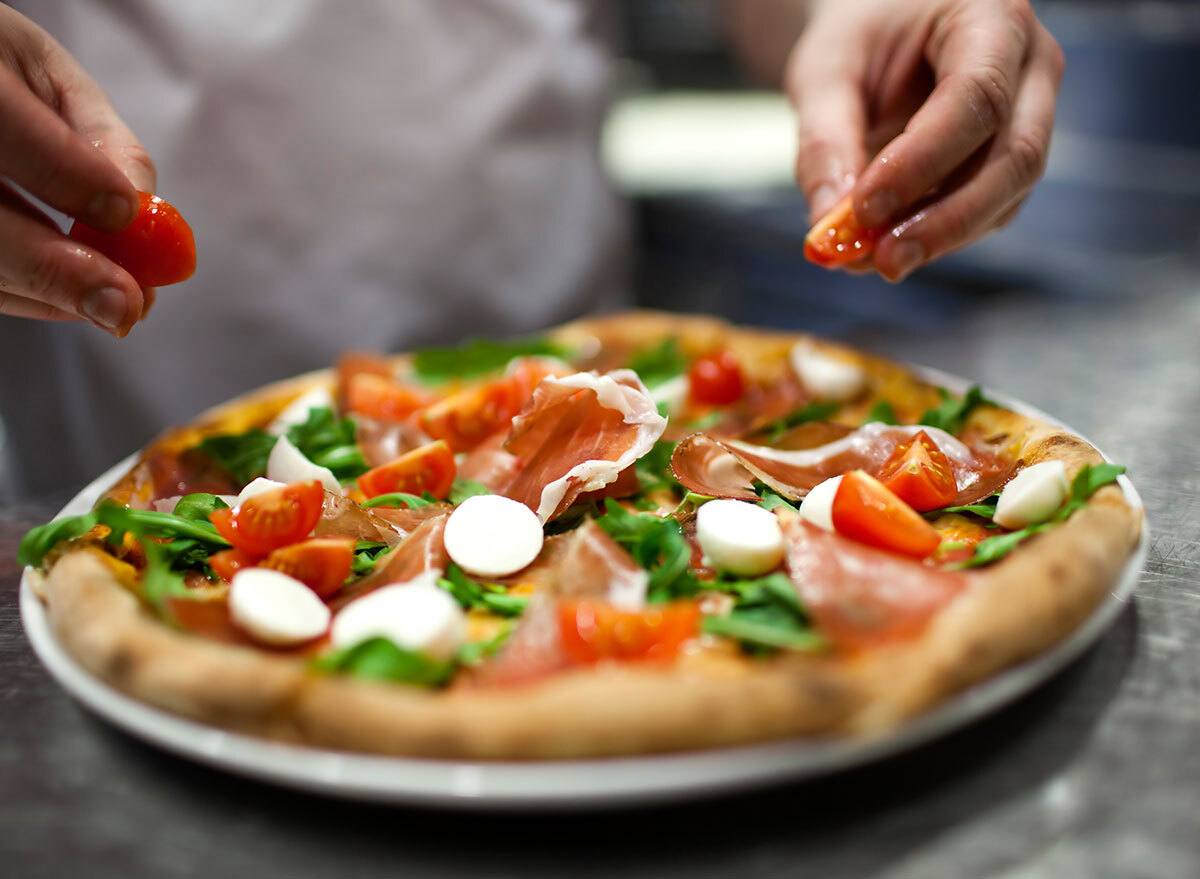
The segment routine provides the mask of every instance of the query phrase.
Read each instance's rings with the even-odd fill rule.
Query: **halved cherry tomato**
[[[375,352],[360,350],[351,350],[342,353],[338,358],[335,369],[336,377],[336,402],[343,411],[348,410],[349,387],[351,380],[358,375],[373,375],[390,381],[394,373],[391,362],[384,356]]]
[[[408,452],[391,462],[372,469],[358,477],[358,484],[367,498],[395,492],[401,492],[418,495],[427,490],[438,498],[445,498],[453,483],[456,473],[456,467],[453,453],[445,440],[438,440]]]
[[[73,223],[68,236],[98,251],[126,270],[141,287],[157,287],[182,282],[191,277],[196,268],[196,253],[193,232],[176,208],[157,196],[139,191],[139,211],[130,225],[118,233],[104,233],[78,222]]]
[[[815,223],[805,238],[805,256],[810,261],[826,267],[839,267],[853,263],[868,255],[884,232],[885,228],[869,229],[860,226],[853,212],[852,195],[847,195]]]
[[[251,555],[264,556],[279,547],[302,540],[310,534],[320,519],[325,493],[320,481],[299,482],[253,496],[240,504],[236,511],[226,508],[214,511],[210,516],[210,520],[221,536],[238,548]]]
[[[519,395],[521,390],[508,378],[483,386],[455,393],[420,412],[417,417],[418,425],[429,437],[445,440],[454,452],[468,451],[512,421],[525,401]]]
[[[384,420],[403,421],[414,412],[431,402],[431,397],[422,391],[399,384],[384,376],[372,373],[360,372],[348,376],[345,387],[345,407],[348,411]]]
[[[583,599],[559,604],[559,625],[563,648],[568,657],[575,663],[590,664],[606,659],[621,660],[648,660],[669,661],[676,656],[682,644],[698,634],[700,613],[697,604],[684,602],[649,607],[640,612],[622,611],[605,602]]]
[[[951,504],[958,492],[955,476],[949,460],[928,434],[922,430],[906,441],[900,443],[885,462],[876,477],[880,482],[900,498],[918,511],[932,510]]]
[[[309,539],[274,550],[262,561],[261,565],[284,573],[306,584],[321,598],[327,598],[337,591],[349,575],[353,561],[355,542],[352,538],[323,537]]]
[[[231,582],[234,574],[240,569],[258,564],[258,557],[247,553],[240,549],[234,548],[216,553],[209,557],[208,564],[221,579],[227,582]]]
[[[700,404],[717,406],[730,404],[741,398],[745,389],[745,381],[736,356],[729,350],[723,349],[711,352],[697,359],[689,369],[690,396],[693,401]]]
[[[874,478],[859,469],[845,473],[832,501],[832,522],[837,533],[876,547],[916,558],[924,558],[934,552],[941,541],[941,534],[913,509]]]

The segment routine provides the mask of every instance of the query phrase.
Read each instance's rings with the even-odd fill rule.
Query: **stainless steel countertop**
[[[451,876],[552,874],[645,876],[1102,877],[1200,876],[1200,441],[1200,286],[1191,272],[1167,269],[1127,296],[1099,301],[992,292],[969,300],[947,325],[927,332],[860,331],[848,340],[888,354],[968,376],[1052,412],[1084,433],[1129,470],[1147,505],[1154,542],[1135,600],[1106,637],[1059,677],[1014,706],[954,736],[885,763],[827,779],[675,806],[583,815],[470,815],[356,805],[275,789],[197,766],[154,750],[92,718],[53,683],[28,650],[17,614],[16,540],[55,511],[54,502],[0,511],[0,860],[5,876],[37,877],[309,876]]]

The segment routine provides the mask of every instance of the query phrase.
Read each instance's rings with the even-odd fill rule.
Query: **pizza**
[[[810,336],[734,326],[713,318],[640,311],[581,320],[516,342],[482,340],[395,356],[351,351],[332,368],[253,391],[154,440],[87,514],[56,520],[29,533],[19,549],[59,640],[93,675],[141,701],[221,728],[323,748],[437,758],[534,760],[677,751],[792,738],[880,735],[1068,637],[1102,601],[1133,552],[1143,523],[1115,482],[1121,472],[1079,436],[993,402],[978,388],[953,394],[898,364]]]

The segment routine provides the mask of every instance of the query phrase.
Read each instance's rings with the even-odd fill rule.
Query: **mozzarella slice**
[[[328,387],[319,387],[302,394],[286,406],[265,430],[272,435],[281,435],[289,428],[296,425],[303,424],[308,420],[310,410],[316,408],[335,408],[333,397]]]
[[[696,533],[703,553],[714,567],[742,576],[750,577],[766,573],[777,566],[784,557],[784,539],[776,517],[769,511],[754,504],[738,500],[720,499],[707,502],[700,507],[697,513]]]
[[[241,569],[235,573],[229,591],[228,599],[230,615],[236,624],[257,640],[270,645],[285,646],[300,644],[322,635],[329,626],[331,611],[310,588],[298,580],[273,569],[253,567]]]
[[[860,365],[835,357],[820,350],[807,341],[800,341],[793,346],[790,355],[791,364],[797,376],[807,389],[823,399],[841,401],[852,399],[866,387],[867,371]]]
[[[230,505],[236,508],[250,498],[278,488],[286,487],[286,483],[260,477],[247,484],[237,496],[234,503]]]
[[[833,531],[834,527],[832,521],[832,504],[838,488],[841,484],[842,476],[838,475],[827,479],[815,486],[802,501],[798,511],[801,518],[826,530]]]
[[[337,494],[342,494],[341,485],[329,469],[313,463],[285,436],[280,436],[274,445],[268,459],[266,475],[268,479],[286,484],[303,481],[319,480],[326,489]]]
[[[541,524],[537,516],[524,504],[499,495],[481,495],[468,498],[453,511],[446,524],[444,532],[444,546],[451,559],[467,572],[486,577],[500,577],[517,572],[530,564],[540,552],[544,538]]]
[[[1069,492],[1069,484],[1064,463],[1060,461],[1047,461],[1024,468],[1005,486],[999,497],[993,519],[1000,526],[1014,530],[1043,522],[1063,504]]]
[[[402,648],[423,653],[440,660],[450,659],[465,641],[467,625],[465,614],[457,602],[447,591],[436,585],[437,571],[422,574],[408,582],[384,586],[350,603],[339,612],[332,625],[331,640],[335,648],[349,647],[374,637],[385,637]]]
[[[666,410],[669,417],[675,417],[686,405],[690,389],[690,381],[686,374],[668,380],[649,390],[651,399],[658,405],[665,405]]]

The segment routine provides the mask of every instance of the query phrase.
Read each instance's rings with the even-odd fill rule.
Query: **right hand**
[[[154,290],[141,288],[125,270],[95,251],[66,237],[54,222],[19,193],[13,183],[51,207],[100,230],[114,233],[130,225],[138,210],[137,190],[155,191],[155,167],[143,147],[118,115],[98,85],[58,43],[29,19],[0,4],[0,314],[54,320],[85,319],[118,337],[125,335],[153,302]]]

